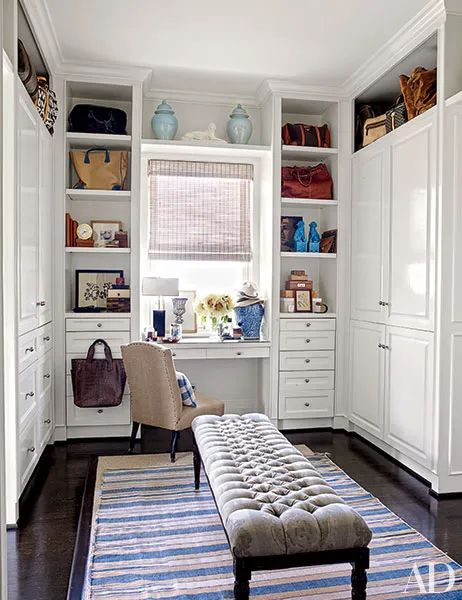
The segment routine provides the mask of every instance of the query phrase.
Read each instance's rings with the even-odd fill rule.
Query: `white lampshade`
[[[142,280],[142,296],[179,296],[179,279],[177,278],[144,277]]]

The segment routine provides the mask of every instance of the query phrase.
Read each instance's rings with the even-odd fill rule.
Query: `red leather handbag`
[[[281,197],[286,198],[324,199],[329,200],[333,198],[333,180],[325,164],[321,163],[313,167],[301,167],[297,166],[289,167],[282,167],[281,180]]]
[[[320,126],[309,125],[301,123],[291,124],[293,123],[286,123],[282,128],[281,134],[283,144],[288,145],[308,146],[315,147],[330,148],[331,144],[330,131],[327,124]]]

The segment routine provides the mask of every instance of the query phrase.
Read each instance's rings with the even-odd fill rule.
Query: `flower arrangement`
[[[207,320],[210,319],[212,327],[212,329],[215,329],[220,321],[226,322],[229,314],[234,309],[234,302],[232,298],[229,294],[214,294],[212,293],[198,300],[195,306],[195,312],[200,316],[202,325],[205,328],[207,324]]]

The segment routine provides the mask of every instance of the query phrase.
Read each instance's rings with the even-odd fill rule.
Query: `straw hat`
[[[242,284],[241,288],[238,292],[239,296],[236,303],[236,307],[243,307],[262,302],[258,295],[257,286],[252,282],[247,281]]]

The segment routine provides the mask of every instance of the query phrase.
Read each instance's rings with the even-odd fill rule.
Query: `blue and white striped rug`
[[[231,600],[233,596],[232,560],[211,493],[206,483],[202,483],[200,492],[194,491],[191,455],[183,455],[175,465],[150,466],[146,456],[120,458],[104,457],[96,487],[94,515],[85,589],[82,598],[86,600],[104,599],[109,600]],[[462,568],[355,482],[325,456],[316,455],[309,458],[329,484],[366,519],[374,534],[371,544],[371,567],[368,573],[368,598],[386,598],[462,600]],[[256,573],[252,576],[251,597],[262,600],[303,599],[341,600],[350,598],[350,565],[327,565],[315,567]],[[111,459],[117,466],[117,460],[125,461],[117,468],[111,468]],[[453,586],[449,585],[449,575],[454,577]],[[158,461],[160,457],[151,457],[151,464]],[[434,568],[434,578],[428,575]]]

